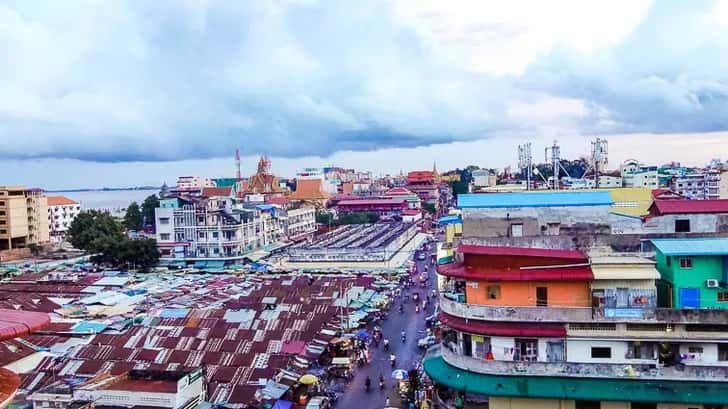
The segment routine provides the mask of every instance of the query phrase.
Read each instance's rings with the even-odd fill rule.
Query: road
[[[336,409],[376,409],[384,407],[385,401],[396,381],[391,379],[392,368],[389,359],[390,352],[384,352],[381,342],[379,347],[370,346],[373,350],[372,362],[364,367],[357,368],[353,379],[347,386],[345,391],[336,404]],[[431,302],[426,312],[415,313],[415,308],[410,296],[410,301],[405,304],[404,313],[399,313],[398,308],[400,301],[394,303],[388,318],[381,324],[384,337],[390,339],[390,351],[396,354],[396,368],[408,370],[413,368],[423,357],[424,351],[417,348],[417,339],[422,337],[426,327],[424,318],[435,311]],[[427,264],[430,274],[429,287],[425,289],[419,287],[410,289],[409,293],[417,291],[422,297],[427,292],[431,292],[435,285],[434,265],[429,254],[424,261],[418,261],[419,251],[415,255],[418,275]],[[384,375],[386,382],[386,387],[384,391],[378,389],[378,381],[380,374]],[[371,379],[372,387],[369,392],[365,392],[365,380],[367,376]],[[400,407],[399,399],[392,399],[389,406]],[[401,332],[404,328],[406,332],[406,343],[401,342]]]

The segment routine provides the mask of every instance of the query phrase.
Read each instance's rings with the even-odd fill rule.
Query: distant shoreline
[[[138,187],[129,187],[125,188],[121,187],[101,188],[89,188],[67,189],[61,189],[45,190],[43,191],[49,193],[72,192],[91,192],[114,191],[126,191],[149,190],[160,190],[162,187],[154,186],[140,186]]]

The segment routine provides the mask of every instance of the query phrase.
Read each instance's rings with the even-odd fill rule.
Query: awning
[[[350,365],[351,362],[349,357],[333,357],[331,363],[333,365]]]
[[[563,249],[530,248],[520,247],[511,247],[491,246],[460,244],[457,249],[459,253],[478,255],[505,256],[538,257],[557,258],[587,261],[587,257],[581,252],[577,250]]]
[[[475,268],[470,268],[461,263],[451,263],[445,264],[437,265],[437,272],[445,276],[469,280],[492,281],[589,281],[593,280],[592,269],[587,265],[583,266],[548,268],[524,269]]]
[[[447,326],[460,331],[492,336],[517,336],[540,337],[566,337],[566,329],[564,325],[560,324],[530,323],[521,323],[482,321],[455,317],[441,312],[438,315],[438,319]]]
[[[594,276],[594,280],[657,280],[661,278],[660,274],[653,265],[625,265],[603,264],[592,264],[591,268]]]

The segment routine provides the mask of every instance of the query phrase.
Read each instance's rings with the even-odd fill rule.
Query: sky
[[[516,166],[518,143],[533,142],[535,159],[541,159],[543,148],[558,139],[564,156],[585,155],[593,137],[608,137],[611,167],[630,157],[654,164],[675,160],[697,166],[715,158],[728,159],[728,58],[728,1],[580,1],[384,0],[355,1],[279,0],[243,2],[192,0],[85,0],[51,1],[0,0],[0,184],[26,184],[50,189],[173,183],[177,175],[234,176],[233,155],[237,147],[243,155],[243,174],[253,172],[259,153],[271,156],[275,173],[290,177],[301,167],[331,165],[369,169],[378,174],[430,168],[436,160],[440,171],[472,164],[488,167]]]

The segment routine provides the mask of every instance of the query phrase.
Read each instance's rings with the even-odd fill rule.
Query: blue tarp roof
[[[278,400],[275,404],[272,409],[290,409],[292,406],[292,402],[285,400]]]
[[[72,328],[72,332],[77,333],[99,333],[106,329],[108,325],[104,323],[83,321],[77,324]]]
[[[189,312],[189,309],[183,308],[167,308],[161,311],[159,316],[162,318],[185,318]]]
[[[651,241],[655,248],[663,254],[667,256],[717,256],[728,255],[728,238],[686,238],[684,239],[653,239]]]
[[[589,206],[606,205],[612,205],[613,201],[608,191],[570,192],[563,191],[553,192],[510,193],[462,194],[458,196],[458,208],[503,208],[536,207]]]
[[[438,224],[441,225],[445,225],[462,223],[462,218],[458,215],[448,215],[450,216],[445,216],[438,219]]]

